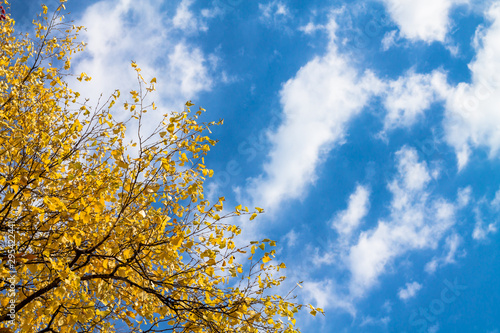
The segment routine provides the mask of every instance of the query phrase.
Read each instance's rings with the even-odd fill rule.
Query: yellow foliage
[[[12,260],[7,253],[0,253],[4,267],[0,267],[0,331],[114,332],[126,325],[130,331],[138,332],[156,325],[170,327],[175,332],[297,332],[293,316],[302,306],[271,292],[285,279],[272,277],[274,272],[286,266],[268,264],[274,251],[267,253],[259,260],[238,264],[246,247],[237,248],[233,239],[241,232],[238,227],[224,223],[229,217],[251,213],[250,220],[263,211],[251,212],[239,205],[235,211],[222,214],[224,197],[215,203],[208,202],[203,195],[203,177],[214,173],[204,166],[203,157],[216,142],[201,133],[222,121],[198,124],[196,120],[203,109],[192,114],[189,108],[195,104],[187,101],[184,112],[167,114],[155,133],[132,144],[138,148],[138,154],[130,157],[124,142],[126,125],[140,122],[142,114],[155,106],[145,107],[144,98],[154,90],[155,77],[146,84],[136,63],[131,63],[138,75],[140,87],[127,96],[133,100],[114,102],[121,96],[118,90],[98,109],[80,101],[80,93],[72,91],[64,79],[70,72],[72,54],[83,50],[84,44],[74,42],[81,28],[59,20],[63,6],[62,2],[50,20],[46,19],[47,7],[42,7],[43,14],[35,23],[35,38],[14,34],[14,20],[8,18],[0,23],[0,235],[2,239],[15,238]],[[109,112],[120,104],[131,118],[123,122],[116,122]],[[9,293],[9,278],[14,268],[17,286],[15,299]],[[7,299],[15,304],[16,314],[13,327],[10,321]],[[247,245],[253,254],[257,248],[264,249],[264,243]],[[90,81],[90,76],[82,72],[75,77],[81,81]],[[286,325],[278,317],[288,318]]]

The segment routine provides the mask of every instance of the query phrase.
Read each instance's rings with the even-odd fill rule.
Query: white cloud
[[[495,3],[487,12],[486,16],[491,23],[491,27],[478,29],[476,35],[476,56],[469,66],[472,77],[471,83],[461,83],[453,89],[446,102],[446,118],[444,122],[446,134],[445,140],[456,150],[459,170],[467,164],[472,147],[477,148],[481,147],[489,150],[490,158],[498,157],[500,148],[500,113],[498,109],[500,102],[500,43],[500,3]]]
[[[201,15],[206,18],[213,18],[218,16],[222,16],[224,14],[224,10],[219,7],[214,7],[212,8],[206,8],[201,10]]]
[[[188,46],[185,43],[181,42],[174,46],[173,52],[168,55],[169,62],[168,71],[169,79],[167,82],[168,86],[167,90],[172,91],[176,91],[182,95],[187,96],[196,94],[197,92],[210,89],[212,85],[212,80],[208,73],[208,69],[205,65],[205,59],[201,50]]]
[[[329,251],[319,251],[317,248],[313,255],[311,260],[312,264],[316,267],[319,267],[325,265],[330,265],[334,263],[338,260],[337,255],[338,254],[331,250]]]
[[[180,4],[179,4],[177,8],[176,13],[172,20],[173,26],[178,29],[184,30],[186,32],[196,32],[199,28],[198,24],[199,24],[194,14],[190,11],[189,7],[193,4],[193,0],[182,0]],[[206,28],[201,27],[202,30],[206,30]]]
[[[338,296],[339,294],[334,284],[331,280],[327,279],[326,280],[315,282],[308,281],[303,284],[303,288],[306,295],[307,295],[308,301],[315,305],[317,307],[323,308],[332,307],[342,309],[349,313],[354,317],[356,313],[356,310],[353,304],[349,300],[344,297]]]
[[[359,237],[351,237],[348,232],[339,234],[338,239],[313,255],[312,262],[315,266],[334,265],[347,279],[337,283],[334,278],[313,283],[307,291],[313,294],[309,296],[329,308],[338,308],[353,313],[347,305],[352,306],[359,299],[364,297],[378,282],[379,278],[389,270],[396,259],[411,251],[436,249],[440,243],[456,222],[455,214],[458,209],[463,208],[457,198],[457,203],[452,203],[431,192],[431,172],[425,162],[419,161],[416,149],[403,147],[394,155],[398,170],[393,179],[388,185],[392,198],[389,208],[390,213],[385,217],[380,219],[374,227],[362,231]],[[433,272],[438,266],[454,262],[457,256],[461,254],[459,250],[461,239],[457,234],[453,233],[445,238],[443,256],[432,260],[425,269]],[[350,214],[343,214],[358,204],[363,208],[361,191],[359,186],[357,191],[350,196],[348,208],[337,217],[344,218]],[[399,293],[402,299],[411,297],[421,288],[416,284],[409,284]],[[324,286],[326,296],[319,292],[320,286]],[[354,216],[350,221],[358,221],[358,216]],[[340,305],[338,300],[344,300]]]
[[[469,2],[466,0],[421,0],[417,1],[411,0],[381,0],[385,5],[389,13],[400,29],[400,36],[413,40],[421,40],[428,43],[435,41],[443,42],[451,26],[449,15],[451,8],[456,5]]]
[[[316,31],[324,29],[324,26],[322,25],[317,25],[312,22],[308,22],[308,24],[304,26],[299,27],[299,31],[301,31],[305,33],[306,34],[311,34]]]
[[[354,193],[350,195],[347,209],[338,213],[332,222],[332,227],[336,229],[339,234],[342,234],[342,236],[349,236],[353,231],[357,229],[361,221],[366,215],[368,213],[369,205],[369,192],[367,188],[360,185],[358,185]]]
[[[448,264],[455,263],[457,255],[465,256],[465,250],[461,251],[461,253],[458,252],[459,247],[462,242],[461,238],[458,234],[454,233],[447,237],[445,241],[445,247],[446,254],[441,257],[434,257],[431,261],[427,263],[425,267],[425,271],[430,274],[434,273],[438,268]]]
[[[472,189],[470,186],[465,187],[467,188],[462,188],[458,190],[457,197],[457,203],[458,207],[462,208],[468,205],[471,199]]]
[[[454,263],[458,248],[459,247],[461,243],[461,239],[459,235],[457,234],[453,234],[446,238],[446,247],[448,250],[446,257],[444,257],[443,261],[445,264]]]
[[[426,164],[418,161],[417,152],[413,149],[404,147],[396,154],[398,163],[398,174],[389,185],[393,198],[391,205],[391,214],[387,220],[381,220],[376,227],[361,234],[357,243],[350,248],[347,258],[347,265],[351,273],[350,292],[353,297],[362,297],[364,293],[376,284],[379,276],[384,273],[394,259],[411,250],[435,248],[445,232],[455,223],[455,206],[441,198],[429,198],[430,194],[427,190],[427,185],[431,179]]]
[[[433,102],[440,100],[447,95],[448,87],[445,74],[439,71],[435,71],[429,74],[417,74],[410,70],[403,76],[394,81],[389,82],[387,88],[384,92],[384,106],[388,110],[384,121],[384,130],[400,127],[408,127],[412,125],[423,116],[424,111],[428,109]]]
[[[500,208],[500,188],[495,194],[495,196],[493,200],[491,201],[491,205],[495,210],[499,210]]]
[[[399,36],[397,33],[399,31],[395,30],[393,30],[386,33],[385,34],[381,42],[382,44],[382,50],[385,51],[386,51],[392,47],[397,45],[397,41],[398,41],[400,37]]]
[[[473,231],[472,237],[476,240],[483,240],[491,233],[496,233],[498,229],[497,228],[497,223],[493,223],[485,224],[483,220],[478,216],[476,216],[476,222]]]
[[[435,324],[430,327],[429,326],[428,333],[437,333],[439,330],[439,323],[437,323]]]
[[[372,95],[381,89],[382,83],[369,72],[362,74],[358,73],[339,52],[332,41],[326,55],[314,58],[299,70],[295,76],[284,84],[280,94],[283,113],[283,122],[276,130],[268,134],[273,147],[269,154],[269,160],[264,166],[264,175],[252,180],[248,190],[257,202],[265,202],[267,207],[274,207],[283,200],[302,197],[306,192],[306,186],[313,183],[316,179],[315,170],[325,156],[334,146],[342,143],[348,122],[359,114]],[[332,29],[336,22],[331,20],[329,25]]]
[[[394,181],[390,186],[394,193],[399,192],[403,189],[403,192],[411,194],[414,191],[420,191],[427,185],[431,178],[429,174],[427,166],[425,162],[420,163],[418,160],[418,155],[415,149],[404,147],[395,154],[398,161],[398,166],[399,178]],[[407,194],[399,198],[395,198],[393,205],[396,209],[400,209],[407,204]]]
[[[174,110],[180,111],[187,100],[196,98],[197,94],[211,89],[213,82],[205,56],[201,50],[184,39],[175,39],[170,33],[176,28],[157,1],[143,1],[139,7],[129,0],[119,1],[99,1],[87,7],[77,23],[88,27],[82,38],[87,44],[86,51],[75,57],[73,70],[77,73],[85,72],[92,77],[91,83],[81,84],[75,81],[75,85],[82,96],[90,98],[94,104],[101,93],[106,97],[116,89],[121,89],[123,98],[128,98],[127,92],[138,88],[136,73],[130,68],[130,63],[133,59],[142,69],[141,73],[147,79],[157,77],[157,93],[152,97],[163,106],[155,112],[148,112],[144,117],[148,120],[143,122],[146,131],[154,128],[161,120],[164,114]],[[128,116],[117,106],[114,110],[116,120]]]
[[[370,316],[366,316],[368,317],[363,318],[360,324],[359,325],[360,327],[369,326],[374,326],[372,325],[381,326],[387,326],[390,321],[390,317],[389,316],[385,316],[380,318],[375,318]]]
[[[287,247],[291,247],[295,246],[298,238],[298,234],[292,229],[283,237],[283,240],[286,241]]]
[[[274,0],[266,4],[259,4],[258,6],[261,13],[261,19],[264,21],[279,21],[290,16],[291,16],[290,12],[287,6],[282,1]]]
[[[439,264],[439,262],[438,258],[433,258],[432,260],[428,262],[425,266],[425,271],[430,274],[434,273],[437,269]]]
[[[387,111],[384,121],[384,130],[380,133],[380,137],[385,137],[387,131],[397,128],[410,127],[424,117],[424,112],[431,107],[432,103],[445,101],[445,114],[443,125],[445,131],[444,140],[455,149],[458,169],[463,169],[467,164],[473,148],[488,148],[490,158],[498,157],[500,150],[500,113],[497,108],[500,103],[500,74],[500,61],[493,59],[492,54],[500,56],[500,48],[495,45],[494,39],[500,39],[500,4],[489,11],[489,18],[496,14],[499,21],[489,29],[482,29],[479,39],[482,46],[478,48],[476,59],[468,65],[472,73],[472,83],[460,83],[454,87],[447,83],[446,74],[440,70],[436,70],[428,74],[416,74],[412,70],[395,80],[385,82],[385,88],[381,94],[384,107]]]
[[[406,287],[399,290],[398,295],[400,299],[405,301],[416,296],[416,294],[422,287],[422,285],[417,282],[414,282],[410,283],[406,283]]]
[[[310,35],[317,31],[323,31],[327,33],[329,37],[330,46],[332,47],[336,41],[336,34],[338,27],[336,20],[343,15],[345,15],[346,9],[345,7],[335,9],[331,9],[328,14],[328,22],[325,24],[317,24],[311,21],[305,25],[298,28],[298,30],[308,35]]]

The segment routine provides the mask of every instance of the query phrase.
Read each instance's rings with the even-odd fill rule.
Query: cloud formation
[[[459,247],[462,243],[462,238],[458,234],[454,233],[446,238],[444,247],[446,252],[442,257],[433,257],[432,260],[428,262],[425,266],[425,271],[430,274],[434,273],[438,267],[444,266],[448,264],[455,263],[457,255],[465,256],[465,251],[458,252]],[[460,203],[457,204],[460,205]]]
[[[409,127],[417,122],[424,114],[424,112],[430,108],[431,104],[437,101],[442,101],[448,92],[448,87],[445,73],[436,70],[429,74],[420,74],[410,71],[404,75],[393,81],[388,81],[386,89],[383,94],[383,104],[387,111],[384,121],[384,130],[403,127]]]
[[[300,69],[295,76],[287,81],[280,92],[283,117],[283,122],[269,137],[272,147],[268,157],[268,161],[264,166],[264,174],[252,180],[249,187],[249,192],[256,202],[265,202],[268,207],[275,207],[286,199],[295,199],[305,195],[307,186],[316,181],[316,169],[326,155],[334,146],[342,143],[348,123],[359,114],[370,98],[382,88],[382,83],[370,72],[360,73],[351,65],[346,57],[339,53],[333,40],[325,55],[315,57]],[[333,18],[328,25],[333,36],[336,25]]]
[[[406,283],[406,287],[399,290],[398,295],[400,299],[405,301],[416,296],[417,292],[422,288],[422,285],[417,282],[414,282],[410,283]]]
[[[397,259],[412,251],[436,249],[445,238],[444,246],[446,253],[442,258],[433,258],[433,266],[434,271],[438,266],[454,262],[461,239],[457,234],[448,235],[456,221],[456,215],[459,209],[463,208],[463,198],[459,198],[455,204],[432,192],[431,182],[433,170],[429,168],[425,162],[419,160],[417,152],[414,148],[405,146],[395,153],[395,162],[397,166],[397,172],[387,186],[392,196],[389,207],[389,214],[379,219],[375,226],[364,229],[358,237],[351,237],[350,232],[339,232],[339,237],[330,245],[321,258],[313,258],[313,262],[320,266],[329,265],[335,262],[335,266],[346,273],[348,280],[338,281],[329,277],[308,285],[309,299],[318,301],[326,307],[343,309],[353,315],[356,313],[354,304],[358,300],[366,297],[371,290],[379,283],[380,278],[389,271]],[[355,206],[363,207],[367,206],[368,195],[363,187],[358,186],[355,192],[350,195],[348,208],[336,214],[339,225],[357,225],[363,209],[352,216],[348,214]],[[399,297],[404,300],[414,297],[422,285],[413,283],[400,290]],[[319,284],[325,286],[324,292],[329,292],[328,297],[317,294]],[[343,220],[354,222],[345,224],[339,223]],[[349,228],[340,228],[339,230],[352,230]]]
[[[77,23],[86,26],[87,30],[81,38],[87,43],[86,51],[75,58],[73,70],[78,73],[85,72],[93,78],[91,84],[80,84],[75,81],[82,96],[89,97],[94,104],[102,92],[105,99],[116,89],[126,92],[138,89],[136,74],[130,67],[131,61],[136,61],[146,79],[156,76],[158,91],[153,99],[161,101],[162,109],[144,115],[149,121],[144,123],[146,127],[150,124],[156,126],[164,114],[172,110],[180,111],[186,101],[195,98],[200,92],[210,90],[214,84],[207,58],[201,49],[193,45],[184,37],[176,37],[175,30],[182,27],[177,23],[180,14],[185,16],[190,1],[183,0],[176,11],[178,15],[171,19],[172,13],[165,12],[160,3],[151,0],[143,1],[139,7],[129,0],[112,1],[104,0],[95,3],[86,8]],[[127,115],[118,108],[114,108],[115,118],[119,119]]]
[[[468,3],[468,0],[421,0],[417,1],[409,0],[381,0],[385,5],[389,13],[400,29],[400,36],[412,40],[416,41],[420,40],[429,43],[436,41],[443,42],[451,26],[449,14],[451,9],[455,6],[461,4]]]
[[[368,212],[369,208],[369,192],[367,188],[360,185],[358,185],[354,193],[350,195],[347,209],[338,213],[335,217],[332,222],[332,227],[343,237],[349,236],[352,232],[358,228],[362,220]]]
[[[258,7],[261,13],[260,19],[265,22],[273,22],[277,23],[291,16],[291,14],[286,4],[282,2],[277,0],[273,0],[265,4],[259,3]]]
[[[464,168],[468,161],[471,153],[471,148],[484,148],[488,150],[491,158],[499,156],[500,146],[500,113],[497,108],[500,103],[500,43],[500,4],[496,3],[486,12],[486,17],[490,23],[489,27],[480,27],[476,32],[475,42],[476,56],[469,66],[472,78],[470,83],[463,82],[454,87],[446,100],[446,117],[444,125],[446,133],[446,141],[455,149],[457,156],[458,169]]]
[[[379,276],[383,274],[394,259],[409,251],[433,248],[437,247],[439,241],[445,233],[455,222],[455,213],[456,209],[453,204],[442,198],[436,197],[431,198],[428,186],[431,179],[429,170],[425,162],[420,162],[416,151],[412,148],[404,147],[396,153],[398,172],[394,180],[388,185],[393,197],[390,216],[379,221],[375,228],[362,232],[357,243],[350,248],[347,258],[347,264],[352,276],[349,287],[351,295],[355,297],[360,297],[377,283]]]
[[[468,66],[471,73],[471,82],[462,82],[456,85],[450,85],[447,81],[447,73],[437,70],[427,74],[421,74],[410,71],[395,80],[385,82],[386,86],[382,93],[383,103],[387,111],[384,121],[384,132],[395,128],[410,127],[423,117],[425,111],[429,109],[432,103],[443,102],[445,107],[445,113],[443,124],[445,142],[455,149],[458,169],[462,170],[467,164],[473,149],[486,149],[491,159],[499,156],[500,148],[500,113],[498,109],[500,102],[500,47],[497,41],[500,39],[500,3],[494,3],[487,11],[485,15],[489,26],[480,26],[476,32],[473,44],[477,54]],[[420,6],[416,1],[414,6]],[[411,8],[405,4],[404,8]]]

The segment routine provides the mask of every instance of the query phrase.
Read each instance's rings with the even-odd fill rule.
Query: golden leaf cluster
[[[65,78],[70,74],[72,55],[84,49],[85,43],[75,43],[81,28],[65,23],[61,13],[64,8],[64,0],[50,18],[45,6],[35,25],[35,36],[14,34],[14,19],[7,17],[0,25],[0,232],[1,239],[15,238],[14,265],[7,265],[8,254],[3,253],[0,268],[0,330],[7,332],[99,332],[163,330],[179,332],[296,332],[294,315],[303,307],[292,299],[274,294],[272,289],[281,283],[285,277],[273,278],[273,274],[285,267],[284,263],[273,265],[274,249],[265,253],[266,247],[274,247],[276,242],[266,239],[241,248],[234,244],[241,228],[224,221],[233,216],[248,214],[251,220],[264,210],[238,206],[233,212],[223,212],[224,197],[211,204],[203,195],[204,180],[214,174],[204,163],[204,157],[216,142],[203,134],[207,129],[222,122],[203,123],[198,120],[204,109],[193,111],[194,103],[188,102],[182,112],[165,114],[157,128],[145,138],[141,133],[144,112],[158,112],[155,104],[145,104],[146,96],[155,90],[156,79],[145,81],[137,64],[131,63],[139,79],[139,88],[122,97],[118,90],[103,104],[92,107],[70,88]],[[126,121],[115,121],[110,111],[116,108],[121,108],[130,115]],[[125,140],[127,127],[138,128],[137,139],[130,145]],[[15,298],[9,297],[9,289],[15,275]],[[92,80],[87,74],[81,73],[75,77],[82,82]],[[11,321],[8,306],[15,304],[15,319]],[[245,258],[247,247],[252,257]]]

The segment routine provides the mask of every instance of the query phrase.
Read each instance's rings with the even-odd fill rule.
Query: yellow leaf
[[[171,244],[176,247],[179,247],[182,242],[182,237],[176,236],[177,237],[173,237],[170,241]]]
[[[252,220],[256,218],[257,217],[257,213],[253,213],[250,218],[250,220]]]
[[[80,235],[78,233],[74,238],[76,246],[79,247],[80,247],[81,243],[82,243],[82,239]]]
[[[175,129],[175,125],[172,123],[167,126],[167,131],[171,133],[173,133]]]
[[[116,163],[119,167],[126,169],[128,168],[128,164],[126,162],[119,160],[117,160]]]
[[[131,258],[134,252],[132,249],[127,249],[123,251],[123,255],[125,259]]]

